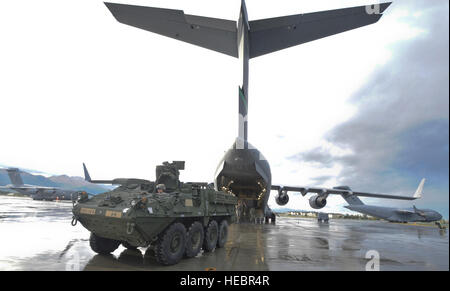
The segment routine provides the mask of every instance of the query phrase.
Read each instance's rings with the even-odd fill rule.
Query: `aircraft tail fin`
[[[424,184],[426,180],[427,179],[423,178],[420,183],[416,191],[413,196],[414,198],[418,199],[422,198],[423,192]]]
[[[10,178],[11,182],[14,186],[23,186],[24,184],[22,178],[20,174],[20,170],[17,168],[8,168],[7,170],[9,178]]]
[[[92,181],[86,166],[84,162],[83,164],[83,168],[84,172],[85,181],[90,182]]]
[[[357,196],[347,192],[340,195],[344,198],[349,205],[364,205],[364,204]],[[340,186],[336,187],[333,187],[333,189],[346,190],[347,190],[351,191],[350,187],[346,186]]]

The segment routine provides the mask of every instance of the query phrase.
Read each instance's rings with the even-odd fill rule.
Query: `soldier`
[[[264,219],[264,213],[262,209],[261,208],[257,208],[256,210],[255,208],[255,213],[256,223],[258,224],[262,224]]]
[[[241,218],[243,213],[243,205],[242,200],[238,200],[238,203],[236,207],[237,217],[237,223],[240,223],[241,222]]]
[[[249,221],[253,223],[255,223],[256,219],[255,213],[255,209],[254,207],[250,207],[249,212]]]
[[[241,219],[245,222],[249,222],[249,215],[248,210],[249,212],[248,206],[248,202],[247,200],[243,200],[242,208],[242,212]]]
[[[164,193],[166,189],[165,184],[159,184],[156,186],[157,192],[158,194],[163,193]]]

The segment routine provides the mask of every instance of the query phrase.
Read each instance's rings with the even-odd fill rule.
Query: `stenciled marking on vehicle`
[[[120,218],[122,217],[122,212],[118,211],[115,211],[107,210],[105,214],[105,216],[109,217]]]
[[[95,215],[96,210],[92,208],[81,208],[80,211],[81,214]]]
[[[186,199],[185,202],[185,206],[188,207],[192,207],[193,205],[193,203],[192,199]]]

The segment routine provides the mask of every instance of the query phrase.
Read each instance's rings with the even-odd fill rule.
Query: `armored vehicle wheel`
[[[108,254],[114,251],[119,247],[120,243],[119,241],[114,240],[97,236],[93,233],[91,233],[90,238],[90,246],[93,251],[100,254]]]
[[[226,220],[223,220],[220,224],[219,229],[217,245],[218,248],[223,248],[227,240],[228,234],[228,224]]]
[[[200,252],[204,238],[204,232],[202,224],[199,222],[194,222],[190,227],[187,233],[186,250],[186,257],[190,258],[195,256]]]
[[[203,243],[203,250],[206,252],[210,252],[214,251],[217,244],[218,236],[218,225],[216,221],[212,220],[211,220],[206,229],[205,235]]]
[[[155,252],[155,256],[158,262],[165,265],[172,265],[178,263],[183,256],[185,252],[186,242],[186,230],[183,224],[179,223],[175,223],[168,228],[163,234],[156,244]]]
[[[127,242],[122,242],[123,247],[124,247],[131,250],[137,250],[137,247],[135,246],[133,246]]]

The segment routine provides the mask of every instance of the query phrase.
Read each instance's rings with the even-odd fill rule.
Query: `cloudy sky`
[[[237,135],[237,88],[240,77],[237,59],[120,24],[112,16],[100,0],[46,0],[3,1],[0,5],[0,113],[2,117],[0,145],[0,164],[38,170],[54,174],[82,175],[81,163],[86,162],[93,178],[136,177],[154,179],[154,166],[165,160],[186,160],[186,166],[181,179],[212,181],[214,171],[221,157]],[[411,195],[422,177],[427,178],[424,199],[415,203],[419,207],[435,208],[448,218],[449,188],[449,136],[448,0],[396,0],[377,24],[253,59],[250,63],[249,113],[249,139],[271,163],[273,183],[287,185],[321,185],[327,187],[345,184],[356,190]],[[362,0],[278,1],[246,0],[250,20],[369,4],[373,2]],[[117,2],[185,10],[189,14],[237,20],[240,1],[176,0],[117,1]],[[310,209],[305,198],[294,194],[287,208]],[[333,197],[324,211],[341,211],[345,203],[341,197]],[[369,203],[409,207],[412,203],[365,199]]]

